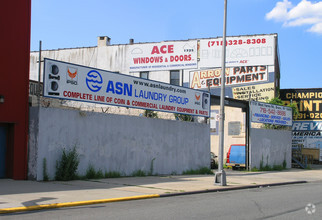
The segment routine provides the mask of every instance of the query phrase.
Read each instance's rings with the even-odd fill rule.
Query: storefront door
[[[0,178],[2,178],[6,177],[6,160],[7,138],[7,127],[0,124]]]

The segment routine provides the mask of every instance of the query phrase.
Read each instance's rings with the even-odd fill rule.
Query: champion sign
[[[111,72],[59,61],[49,59],[45,59],[44,72],[44,96],[48,97],[95,103],[104,104],[160,111],[208,117],[209,117],[210,107],[210,94],[206,92],[163,83]],[[77,70],[77,83],[72,84],[67,81],[72,69],[75,76]]]

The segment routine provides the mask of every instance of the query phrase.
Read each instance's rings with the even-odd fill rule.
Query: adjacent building
[[[106,36],[99,36],[97,46],[81,48],[72,48],[49,50],[42,51],[42,56],[53,59],[120,73],[129,75],[191,88],[210,91],[214,95],[220,95],[221,77],[221,48],[223,43],[221,37],[201,39],[194,39],[175,41],[168,41],[149,43],[135,43],[131,38],[128,44],[113,45],[110,38]],[[276,96],[279,85],[280,76],[278,46],[278,34],[264,34],[227,37],[226,79],[225,96],[240,100],[250,100],[265,101]],[[225,153],[231,144],[245,144],[246,123],[245,109],[226,107]],[[92,111],[99,111],[109,113],[141,115],[143,110],[130,109],[94,104],[77,103],[70,101],[54,101],[42,98],[41,105],[69,108],[73,107]],[[211,131],[211,150],[217,155],[218,149],[218,125],[217,116],[219,112],[219,106],[212,105],[210,123]],[[38,81],[38,51],[30,53],[30,80]],[[161,116],[168,119],[175,119],[174,115],[165,113]],[[29,102],[33,105],[37,104],[37,97],[33,96]]]
[[[280,98],[287,103],[296,103],[297,108],[299,112],[299,115],[293,119],[292,134],[292,145],[294,149],[302,148],[303,154],[311,155],[316,162],[322,162],[322,100],[322,88],[309,88],[307,89],[284,89],[280,90]]]
[[[0,73],[1,77],[0,84],[0,178],[26,179],[27,175],[27,151],[28,129],[28,93],[29,71],[30,43],[31,0],[18,0],[16,1],[2,1],[0,11],[0,21],[2,33],[0,36],[2,52],[0,56],[1,64],[1,68]]]

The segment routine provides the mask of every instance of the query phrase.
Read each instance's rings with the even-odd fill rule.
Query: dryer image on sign
[[[202,100],[202,108],[205,109],[209,108],[209,102],[208,104],[209,94],[207,93],[203,93]]]
[[[202,93],[202,96],[200,92],[195,92],[195,100],[194,104],[197,105],[202,106],[202,109],[207,109],[209,106],[209,102],[208,100],[210,96],[210,94],[206,93]]]
[[[59,73],[59,69],[57,65],[54,64],[49,66],[50,69],[49,70],[50,74],[48,74],[48,85],[50,85],[46,88],[48,88],[48,95],[52,95],[59,96],[60,93],[58,92],[60,91],[59,86],[60,77]]]

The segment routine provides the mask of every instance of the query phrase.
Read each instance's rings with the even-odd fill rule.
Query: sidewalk
[[[65,182],[55,181],[44,182],[28,181],[17,181],[9,179],[0,179],[0,214],[4,213],[49,208],[53,208],[101,203],[129,200],[169,196],[216,191],[232,190],[272,185],[277,185],[301,183],[317,181],[322,181],[322,168],[316,168],[312,170],[291,169],[286,171],[268,172],[248,172],[227,170],[227,186],[222,186],[214,185],[214,175],[192,175],[162,176],[134,177],[114,178],[83,181],[78,180]]]

